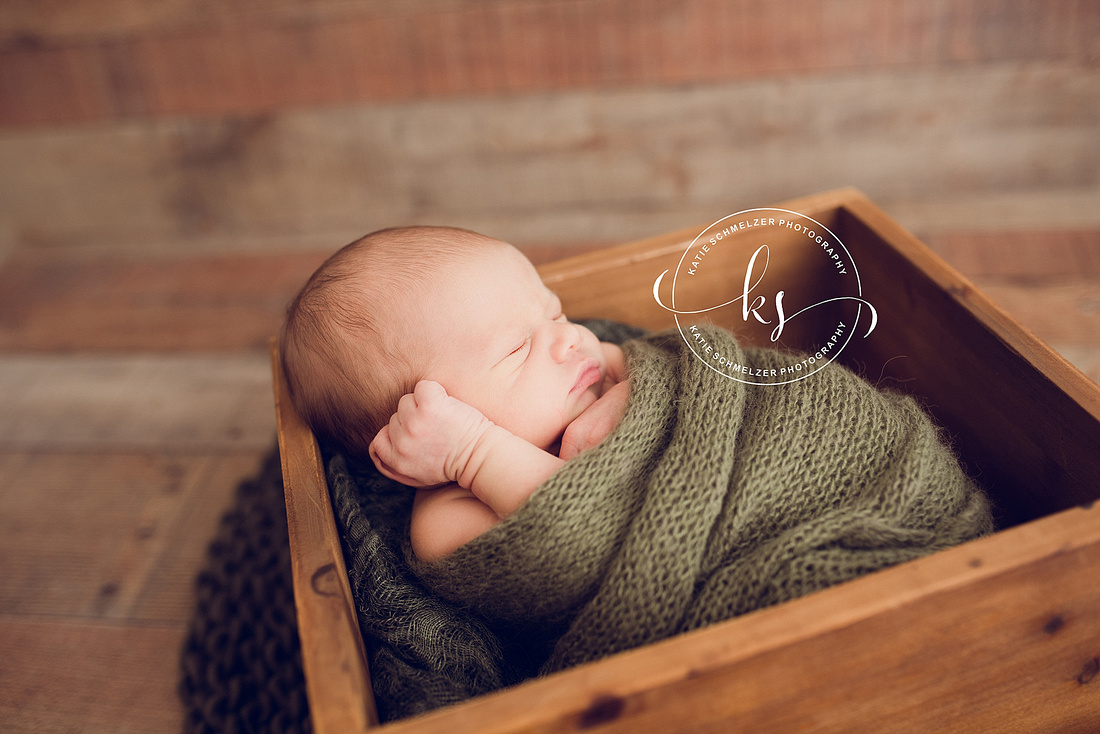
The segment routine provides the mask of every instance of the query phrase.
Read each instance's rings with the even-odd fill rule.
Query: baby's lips
[[[577,392],[585,390],[597,383],[602,379],[602,372],[599,361],[593,358],[588,358],[581,363],[576,380],[570,392]]]

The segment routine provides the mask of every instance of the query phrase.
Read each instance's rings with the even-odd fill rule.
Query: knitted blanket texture
[[[446,645],[473,643],[479,650],[474,667],[464,655],[442,655],[452,667],[460,660],[459,687],[471,695],[526,675],[556,671],[793,598],[972,539],[993,529],[985,495],[966,477],[936,428],[912,398],[878,390],[837,364],[788,385],[752,386],[718,375],[691,353],[678,331],[640,337],[624,344],[631,393],[623,421],[600,445],[576,457],[543,484],[515,514],[441,561],[425,565],[412,556],[404,539],[392,563],[417,577],[416,590],[455,618],[433,620]],[[704,326],[707,341],[742,364],[776,369],[797,359],[772,350],[741,349],[729,332]]]

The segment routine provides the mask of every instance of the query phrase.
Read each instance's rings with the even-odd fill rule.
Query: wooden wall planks
[[[973,230],[1064,226],[1066,211],[1049,212],[1050,199],[1075,207],[1083,229],[1100,223],[1100,67],[1004,64],[755,80],[684,88],[565,92],[494,99],[441,99],[294,111],[243,119],[171,120],[56,130],[7,131],[0,139],[0,247],[181,251],[332,249],[377,227],[416,222],[464,225],[518,243],[621,242],[709,221],[741,208],[852,183],[921,235],[943,210]]]
[[[279,328],[285,305],[328,251],[135,258],[66,257],[57,252],[23,253],[0,267],[0,350],[12,353],[0,365],[0,399],[16,419],[0,423],[0,442],[53,441],[56,446],[83,447],[115,443],[131,446],[175,444],[195,446],[223,445],[260,450],[268,442],[272,425],[265,392],[266,372],[254,355]],[[946,231],[929,237],[928,244],[1044,340],[1069,357],[1093,379],[1100,379],[1100,237],[1100,229],[1047,231]],[[522,248],[534,262],[543,262],[592,248],[588,246],[542,246]],[[79,412],[83,422],[66,423],[67,410]],[[69,362],[48,357],[75,352],[81,357]],[[176,404],[190,406],[178,414],[169,408]]]
[[[39,350],[132,350],[136,348],[166,352],[215,350],[228,347],[263,349],[282,318],[287,303],[328,253],[314,251],[273,257],[250,253],[180,258],[148,258],[137,260],[119,258],[59,257],[27,252],[14,256],[0,271],[0,349]]]
[[[261,452],[270,447],[274,431],[274,416],[270,398],[270,377],[262,353],[240,351],[227,353],[170,355],[143,353],[140,342],[133,342],[131,354],[2,354],[0,360],[0,404],[5,406],[0,428],[0,450],[94,452],[98,450],[154,451],[167,449],[204,453],[230,451]],[[146,340],[156,341],[146,332]]]
[[[61,4],[43,12],[37,2],[5,2],[0,21],[0,126],[20,126],[172,115],[246,115],[287,108],[445,95],[477,95],[599,87],[678,84],[824,70],[1013,60],[1094,62],[1100,50],[1100,10],[1089,0],[961,0],[932,3],[903,0],[744,0],[736,3],[719,0],[572,0],[533,3],[502,0],[467,3],[390,2],[376,6],[366,3],[244,2],[217,4],[178,1],[162,5],[115,0],[103,7],[88,0]]]
[[[271,336],[278,332],[287,305],[317,266],[337,248],[292,252],[127,258],[117,256],[69,256],[65,253],[22,251],[0,266],[0,352],[43,353],[74,352],[149,352],[181,354],[227,350],[235,352],[266,349]],[[140,368],[115,364],[116,379],[134,379],[136,391],[130,402],[133,409],[160,390],[173,391],[172,380],[196,384],[179,361],[147,359]],[[20,387],[12,389],[0,378],[0,402],[17,406],[25,396],[24,380],[47,386],[38,371],[53,369],[31,362],[20,368],[18,358],[6,366],[0,364],[0,374],[7,374],[7,384],[19,379]],[[266,371],[248,372],[232,358],[211,358],[206,368],[242,389],[267,383]],[[525,246],[524,251],[536,264],[590,249],[595,245]],[[215,443],[228,439],[239,442],[243,434],[255,441],[254,427],[232,436],[201,432],[206,441]],[[63,382],[81,378],[92,388],[95,371],[86,365],[90,373],[82,378],[76,371],[52,375]],[[51,433],[60,440],[68,434],[56,426],[22,427],[23,432]],[[166,382],[151,389],[141,387],[160,370]],[[274,430],[273,422],[261,423],[263,431]],[[37,415],[43,417],[50,412],[40,406]],[[6,435],[0,422],[0,442]]]
[[[1025,284],[1036,284],[1060,278],[1081,278],[1100,282],[1100,230],[1076,230],[1068,229],[1049,231],[957,231],[941,232],[928,237],[926,243],[969,278],[986,280],[1007,280]]]

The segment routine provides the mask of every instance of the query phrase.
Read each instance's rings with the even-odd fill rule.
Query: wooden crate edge
[[[318,734],[342,734],[365,730],[377,725],[378,719],[370,682],[367,660],[319,451],[315,438],[291,404],[282,372],[277,342],[272,338],[270,346],[278,438],[282,468],[292,566],[293,584],[303,665],[314,731]]]

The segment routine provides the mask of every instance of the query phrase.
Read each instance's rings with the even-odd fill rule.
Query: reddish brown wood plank
[[[286,304],[328,252],[223,255],[180,259],[150,258],[142,260],[105,259],[23,251],[0,267],[0,349],[47,351],[70,350],[189,350],[262,348],[279,327]],[[1059,345],[1094,343],[1100,333],[1100,230],[1055,231],[941,232],[928,237],[931,246],[963,274],[978,281],[994,298],[1043,339]],[[565,245],[531,245],[520,248],[537,264],[591,250],[599,243]]]
[[[1076,357],[1076,362],[1094,380],[1094,359],[1080,349],[1100,345],[1100,230],[1067,230],[1059,231],[942,232],[928,237],[930,246],[1035,334],[1064,353],[1069,349]]]
[[[185,351],[263,348],[280,327],[286,305],[330,251],[298,253],[212,255],[187,258],[122,259],[22,252],[0,266],[0,350],[18,351],[119,350]],[[592,249],[594,244],[563,246],[534,245],[523,248],[536,263]]]
[[[769,0],[765,2],[582,0],[530,4],[499,0],[474,5],[393,3],[376,8],[366,5],[284,3],[266,9],[255,3],[213,13],[206,3],[175,3],[164,11],[118,1],[105,12],[88,13],[89,2],[72,2],[67,13],[55,8],[39,22],[22,1],[0,15],[0,126],[26,126],[142,116],[254,114],[283,108],[389,99],[727,80],[772,74],[899,65],[1028,60],[1091,62],[1098,43],[1087,34],[1098,26],[1094,4],[1069,0],[964,0],[935,4],[890,0]],[[85,32],[77,20],[90,16]]]
[[[54,256],[39,257],[27,252],[8,261],[0,271],[0,349],[40,350],[109,349],[188,350],[263,347],[279,326],[287,302],[328,253],[298,253],[276,256],[254,255],[209,256],[178,260],[153,258],[141,261]]]
[[[926,243],[960,271],[969,277],[988,279],[1006,279],[1019,283],[1040,282],[1059,277],[1100,280],[1100,230],[1055,230],[1051,231],[942,231],[925,237]]]
[[[10,43],[6,48],[0,45],[0,126],[30,126],[44,124],[89,121],[114,118],[116,114],[110,91],[105,83],[106,67],[106,52],[103,48],[85,45],[44,48],[33,42]]]
[[[1047,343],[1057,346],[1073,344],[1100,345],[1100,278],[1095,278],[1090,282],[1077,281],[1065,283],[1034,285],[1019,285],[983,279],[976,280],[977,285],[995,302]]]
[[[279,327],[286,304],[329,252],[201,256],[183,259],[150,258],[142,260],[102,259],[23,251],[0,267],[0,349],[47,351],[70,350],[189,350],[262,348]],[[943,232],[929,236],[930,245],[963,274],[978,281],[995,299],[1042,338],[1057,345],[1094,343],[1099,333],[1100,230],[1034,232]],[[520,248],[537,264],[595,249],[599,243],[567,245],[531,245]]]

